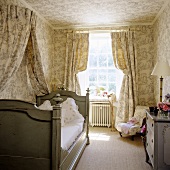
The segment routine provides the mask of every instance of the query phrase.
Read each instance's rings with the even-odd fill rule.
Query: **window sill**
[[[108,102],[108,100],[109,102],[108,97],[104,97],[96,96],[92,96],[91,98],[90,96],[90,100],[89,98],[90,102]]]

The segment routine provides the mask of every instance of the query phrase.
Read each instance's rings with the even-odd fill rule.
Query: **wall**
[[[130,28],[136,30],[136,40],[137,54],[136,58],[137,64],[137,75],[138,95],[138,104],[143,105],[154,105],[155,103],[154,97],[153,78],[151,74],[153,67],[153,58],[154,54],[153,47],[153,30],[152,26],[134,26]],[[63,83],[64,71],[65,54],[66,48],[65,50],[66,43],[67,31],[70,31],[68,30],[55,30],[55,56],[54,63],[57,67],[54,68],[54,73],[57,74],[57,78]],[[116,27],[112,29],[128,29],[125,27]],[[105,28],[98,28],[96,29],[101,29],[103,30]],[[81,29],[84,30],[88,30],[86,29]]]
[[[55,87],[56,88],[57,88],[56,86],[60,86],[59,85],[64,83],[64,76],[65,64],[66,48],[67,31],[68,30],[55,30],[55,37],[54,35],[55,39],[54,41],[55,43],[55,55],[53,63],[54,65],[54,78],[53,76],[54,82],[56,82]]]
[[[167,59],[169,62],[170,65],[170,2],[164,11],[155,23],[153,27],[154,29],[154,62],[155,64],[158,59],[165,60]],[[165,94],[170,93],[170,76],[166,77],[165,77],[163,81],[163,99],[165,95]],[[160,79],[157,77],[155,77],[154,82],[155,87],[154,85],[155,90],[154,93],[155,99],[158,103],[159,99],[159,83]]]
[[[53,40],[54,35],[54,31],[48,24],[43,21],[38,17],[37,20],[37,36],[39,47],[40,53],[41,53],[43,68],[45,76],[49,89],[50,90],[51,90],[51,86],[50,85],[52,80],[51,76],[53,71],[53,65],[54,49],[54,38]],[[33,102],[35,102],[35,96],[32,89],[26,72],[26,69],[25,64],[26,66],[25,60],[23,60],[20,67],[18,71],[4,91],[1,94],[0,98],[9,98],[25,100]],[[17,5],[23,7],[25,7],[25,5],[19,2],[21,1],[18,0],[0,0],[0,5]]]
[[[153,67],[153,58],[154,54],[153,45],[153,30],[152,26],[139,26],[135,29],[137,29],[136,33],[137,51],[137,76],[138,94],[138,104],[141,105],[155,105],[154,95],[153,78],[151,75],[151,74]]]
[[[40,51],[42,56],[43,67],[46,79],[49,86],[50,91],[52,90],[51,83],[55,86],[54,89],[56,88],[56,85],[64,83],[64,76],[66,45],[67,30],[53,30],[52,28],[39,18],[38,17],[37,30],[37,34],[40,47]],[[136,30],[137,52],[136,60],[137,62],[137,74],[138,96],[138,104],[143,105],[151,105],[155,102],[154,98],[153,81],[153,77],[150,75],[153,68],[153,30],[151,26],[133,26],[132,28]],[[23,60],[21,67],[17,74],[13,79],[10,86],[1,94],[1,98],[17,98],[26,100],[31,101],[36,100],[32,96],[33,92],[29,85],[29,81],[26,79],[25,61]],[[25,7],[24,5],[17,0],[1,0],[0,4],[13,4]],[[16,84],[16,80],[21,83]],[[124,29],[124,27],[120,27],[119,29]],[[103,29],[102,27],[98,29]],[[114,28],[112,29],[118,29]],[[22,90],[17,89],[23,89]]]

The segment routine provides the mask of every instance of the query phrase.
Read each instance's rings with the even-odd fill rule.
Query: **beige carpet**
[[[96,127],[92,127],[94,128],[90,128],[90,145],[87,146],[77,166],[76,170],[152,170],[151,166],[145,162],[145,153],[141,137],[136,137],[133,142],[130,138],[125,137],[121,138],[116,130],[116,132],[111,132],[110,128]]]

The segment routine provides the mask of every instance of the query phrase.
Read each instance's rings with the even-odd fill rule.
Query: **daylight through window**
[[[111,37],[110,33],[98,33],[94,34],[90,34],[89,37],[89,50],[88,63],[87,70],[79,73],[78,75],[79,77],[80,85],[82,93],[82,95],[84,95],[86,91],[85,91],[89,86],[90,90],[90,96],[104,96],[105,94],[109,94],[113,92],[115,92],[118,96],[120,89],[123,73],[119,70],[115,68],[113,61],[111,43]]]

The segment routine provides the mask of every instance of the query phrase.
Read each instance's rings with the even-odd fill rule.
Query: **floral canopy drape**
[[[33,55],[27,58],[28,62],[28,73],[32,83],[31,83],[35,93],[36,94],[40,95],[41,94],[47,93],[48,91],[45,80],[43,74],[43,70],[41,65],[41,61],[38,49],[38,46],[35,33],[36,18],[35,14],[31,11],[29,9],[11,5],[7,5],[9,6],[0,6],[0,61],[1,59],[0,66],[0,92],[2,92],[8,84],[19,68],[23,59],[25,52],[25,51],[31,34],[32,41]],[[38,88],[36,88],[35,89],[36,83]],[[31,72],[31,69],[35,71]],[[35,59],[31,58],[34,56]]]
[[[125,122],[127,121],[133,116],[136,104],[137,104],[136,80],[136,64],[135,57],[136,59],[135,39],[135,33],[131,31],[127,31],[129,32],[115,32],[111,33],[112,39],[112,47],[113,55],[115,66],[119,69],[123,71],[124,75],[120,92],[120,94],[118,102],[118,106],[116,115],[115,126],[116,127],[119,122]]]
[[[38,47],[38,43],[36,33],[36,19],[37,17],[35,15],[32,17],[30,37],[29,38],[25,53],[25,58],[26,56],[27,64],[26,62],[29,77],[32,88],[34,91],[35,95],[40,96],[48,93],[48,90],[46,82],[43,71],[43,68],[41,60],[40,52]]]
[[[70,32],[72,33],[67,33],[66,53],[65,66],[65,71],[64,84],[67,89],[75,92],[78,94],[80,94],[80,87],[77,75],[78,72],[86,70],[87,66],[88,58],[89,40],[89,33],[82,33]]]

